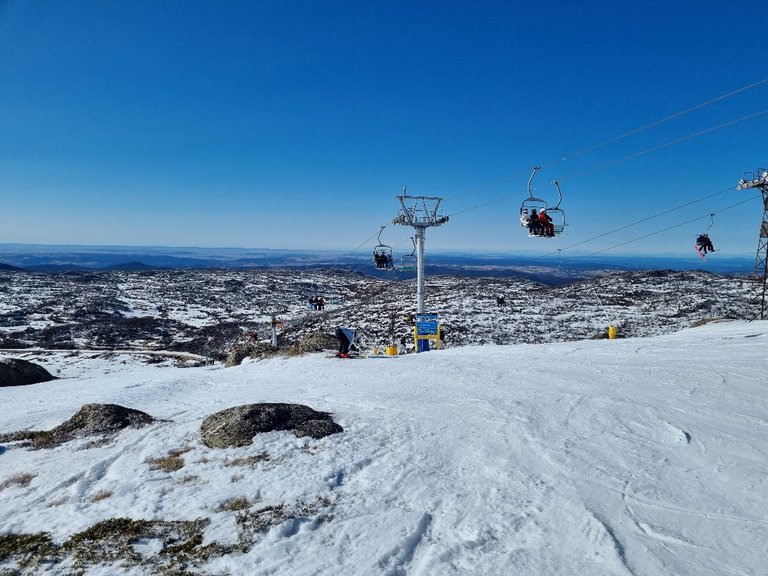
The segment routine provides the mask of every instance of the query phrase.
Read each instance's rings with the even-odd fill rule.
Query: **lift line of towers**
[[[385,226],[381,227],[378,237],[378,244],[374,247],[373,256],[377,269],[388,270],[417,271],[417,314],[425,314],[425,233],[427,228],[439,226],[449,221],[449,217],[438,213],[443,197],[429,196],[412,196],[407,194],[407,187],[403,187],[403,194],[395,196],[401,205],[400,213],[392,220],[392,224],[414,227],[415,234],[412,238],[413,248],[411,254],[403,257],[399,266],[394,265],[391,246],[382,243],[381,236]],[[520,205],[520,226],[529,230],[529,237],[547,238],[561,236],[566,228],[565,211],[560,207],[563,197],[558,181],[554,181],[559,201],[551,208],[545,200],[534,196],[531,185],[536,173],[542,167],[534,166],[527,185],[528,196]],[[763,200],[763,212],[760,227],[754,270],[754,275],[761,283],[759,298],[760,304],[759,319],[768,319],[768,170],[761,169],[746,175],[738,182],[737,190],[760,189]],[[286,310],[271,312],[272,346],[277,348],[277,315]],[[541,218],[542,213],[546,214],[546,218]]]
[[[425,313],[425,276],[424,272],[425,242],[425,232],[427,228],[442,225],[450,219],[438,213],[443,197],[421,196],[409,196],[405,187],[402,195],[396,196],[401,205],[400,213],[393,219],[392,224],[410,226],[415,229],[415,235],[411,238],[413,242],[413,250],[410,255],[403,257],[399,266],[394,265],[391,246],[382,243],[381,238],[382,227],[379,233],[379,240],[373,251],[374,263],[379,270],[415,270],[417,275],[417,313],[421,314]],[[529,230],[529,237],[550,238],[562,235],[566,226],[565,211],[560,207],[563,197],[558,180],[552,181],[557,191],[558,201],[554,207],[550,207],[546,200],[533,196],[532,183],[536,173],[542,167],[534,166],[527,184],[528,197],[523,200],[520,207],[520,226]],[[763,197],[763,213],[760,228],[754,271],[755,276],[762,279],[760,319],[768,318],[768,170],[760,169],[739,181],[738,190],[749,189],[760,189]]]

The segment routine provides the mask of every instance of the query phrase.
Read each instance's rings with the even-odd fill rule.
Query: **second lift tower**
[[[396,224],[412,226],[416,231],[417,283],[417,313],[424,313],[425,280],[424,267],[424,255],[425,233],[426,227],[439,226],[448,221],[448,216],[439,216],[438,212],[442,197],[416,196],[407,196],[407,187],[404,187],[402,195],[395,196],[401,203],[401,211],[392,223]]]

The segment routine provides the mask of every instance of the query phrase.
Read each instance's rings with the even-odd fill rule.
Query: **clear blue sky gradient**
[[[703,131],[768,109],[768,82],[595,149],[588,148],[768,77],[768,52],[765,41],[768,1],[570,2],[272,1],[0,0],[0,242],[356,249],[398,214],[396,196],[406,184],[410,194],[444,196],[444,213],[454,215],[445,226],[427,231],[427,249],[546,254],[561,247],[564,255],[591,253],[691,254],[695,235],[710,224],[708,213],[717,213],[711,233],[721,257],[754,254],[762,205],[758,199],[727,210],[723,209],[757,194],[732,190],[604,237],[592,237],[736,185],[745,172],[768,166],[768,113],[707,132]],[[544,165],[535,182],[536,194],[556,200],[551,180],[560,179],[568,223],[567,235],[553,240],[530,239],[518,224],[518,212],[532,165]],[[381,239],[401,252],[410,252],[410,228],[388,226]]]

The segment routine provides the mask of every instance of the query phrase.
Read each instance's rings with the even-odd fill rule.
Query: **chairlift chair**
[[[416,242],[414,237],[410,237],[413,244],[413,249],[411,254],[401,256],[400,265],[396,268],[400,271],[415,271],[417,265],[416,246]]]
[[[557,236],[561,235],[564,231],[566,224],[565,213],[560,207],[562,200],[562,195],[558,181],[553,181],[553,184],[556,186],[558,194],[558,202],[555,207],[546,209],[547,214],[551,217],[554,230],[554,235]]]
[[[528,182],[528,191],[529,197],[522,202],[520,210],[520,222],[522,227],[530,229],[529,222],[534,209],[539,215],[543,209],[550,216],[553,229],[553,236],[558,236],[563,233],[566,225],[565,215],[564,211],[560,206],[562,199],[562,195],[558,181],[552,182],[556,187],[558,194],[558,202],[553,208],[549,208],[547,202],[540,198],[535,197],[531,189],[531,184],[536,172],[541,168],[534,166]],[[548,237],[543,234],[536,234],[530,233],[529,237]]]
[[[533,195],[531,188],[531,184],[535,174],[541,167],[534,166],[527,186],[529,197],[522,201],[520,208],[520,226],[529,230],[530,217],[534,210],[536,211],[537,215],[543,209],[547,209],[548,205],[546,201]]]
[[[381,229],[378,235],[378,240],[379,244],[374,247],[373,253],[374,263],[377,269],[384,270],[390,270],[393,266],[392,247],[382,243],[380,236],[386,226],[381,226]]]
[[[695,246],[701,255],[701,253],[705,246],[712,246],[711,240],[709,237],[709,233],[714,223],[714,219],[715,213],[710,213],[710,223],[705,232],[698,235],[695,244]],[[713,247],[708,251],[715,251]],[[704,239],[703,243],[700,239]]]

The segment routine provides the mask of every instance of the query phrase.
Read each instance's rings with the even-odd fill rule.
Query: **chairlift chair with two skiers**
[[[549,208],[546,200],[534,196],[531,187],[532,182],[536,172],[542,167],[534,166],[527,186],[529,197],[522,201],[520,208],[520,221],[521,227],[528,229],[530,237],[554,237],[562,234],[566,224],[564,211],[560,207],[562,200],[562,195],[558,181],[552,182],[556,187],[558,195],[558,202],[553,208]],[[547,233],[547,225],[543,222],[539,225],[540,215],[543,211],[549,216],[550,232],[552,233]]]
[[[378,244],[374,247],[373,254],[374,263],[377,269],[382,270],[389,270],[394,267],[393,262],[392,250],[391,246],[382,243],[381,238],[381,234],[386,226],[381,226],[381,230],[378,234]]]

